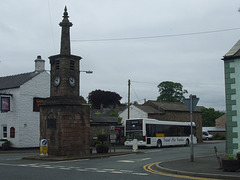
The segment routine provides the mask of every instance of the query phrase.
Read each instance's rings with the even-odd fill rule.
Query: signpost
[[[191,128],[191,136],[190,151],[190,157],[192,163],[194,161],[193,148],[193,130],[192,115],[195,108],[199,100],[200,99],[195,96],[197,95],[193,95],[191,93],[188,99],[183,99],[184,104],[185,104],[190,111]]]
[[[46,139],[42,139],[40,143],[40,156],[48,156],[48,143]]]
[[[115,151],[115,146],[118,132],[119,131],[115,130],[115,126],[110,126],[109,128],[109,132],[110,146],[110,153],[111,151],[111,144],[114,144],[114,153]]]

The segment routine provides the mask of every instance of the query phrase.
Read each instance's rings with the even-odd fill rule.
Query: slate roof
[[[146,105],[133,105],[145,112],[149,114],[159,114],[160,112],[160,111],[150,106]]]
[[[152,104],[156,107],[158,107],[166,111],[189,111],[189,110],[184,103],[178,102],[168,102],[152,101],[148,101],[144,104],[148,105]],[[196,111],[199,112],[201,111],[201,107],[199,106],[198,106],[194,109],[195,113]]]
[[[225,55],[223,58],[223,60],[226,60],[234,58],[240,57],[240,39]]]
[[[18,88],[25,83],[39,74],[40,73],[35,71],[33,72],[25,73],[16,75],[1,77],[0,78],[0,90],[16,88]]]

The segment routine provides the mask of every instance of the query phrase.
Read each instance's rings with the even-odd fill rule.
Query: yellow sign
[[[164,137],[165,136],[164,133],[156,133],[156,137]]]

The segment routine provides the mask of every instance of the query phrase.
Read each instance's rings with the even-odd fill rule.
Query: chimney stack
[[[35,71],[40,72],[45,71],[45,60],[41,59],[41,57],[42,56],[38,55],[36,60],[35,61]]]

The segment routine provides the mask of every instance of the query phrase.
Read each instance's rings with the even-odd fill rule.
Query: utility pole
[[[130,86],[131,82],[130,84],[130,78],[128,81],[128,120],[130,117]]]

